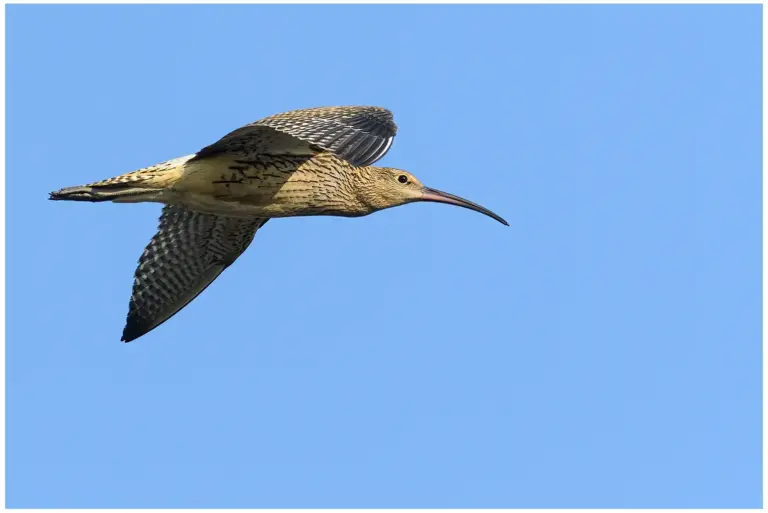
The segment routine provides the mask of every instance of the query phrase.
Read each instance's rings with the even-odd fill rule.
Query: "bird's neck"
[[[283,191],[295,194],[306,190],[306,203],[299,215],[332,215],[356,217],[368,214],[376,210],[369,193],[373,186],[375,168],[355,167],[329,153],[323,153],[314,157],[304,165],[298,167],[289,180],[288,187]]]
[[[353,186],[360,210],[364,211],[363,215],[387,208],[392,206],[380,189],[381,177],[382,169],[372,166],[355,168],[352,177]]]

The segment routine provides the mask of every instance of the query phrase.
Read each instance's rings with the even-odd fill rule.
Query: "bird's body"
[[[176,313],[201,292],[247,248],[258,229],[271,218],[319,215],[356,217],[413,201],[437,201],[454,204],[483,212],[506,224],[501,218],[481,207],[460,198],[425,187],[412,175],[402,170],[370,166],[388,151],[397,129],[387,109],[372,107],[328,107],[295,111],[269,117],[236,130],[199,152],[84,186],[65,188],[51,194],[51,199],[99,202],[108,201],[123,203],[156,202],[165,204],[159,230],[145,250],[139,262],[123,340],[130,341],[153,329]]]
[[[212,213],[239,216],[285,217],[315,215],[361,216],[374,212],[374,207],[364,193],[365,183],[373,181],[373,175],[383,171],[372,167],[355,167],[328,152],[322,152],[310,157],[287,154],[264,154],[246,158],[219,156],[200,162],[193,160],[186,165],[177,182],[165,189],[167,202],[185,204],[191,208]]]

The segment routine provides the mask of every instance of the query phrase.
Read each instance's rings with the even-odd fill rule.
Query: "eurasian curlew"
[[[164,204],[158,230],[139,259],[122,340],[128,343],[147,333],[169,319],[198,295],[249,246],[256,232],[271,218],[295,216],[328,215],[355,217],[416,201],[441,202],[476,210],[508,226],[502,218],[481,206],[459,197],[424,186],[411,174],[403,170],[371,166],[389,150],[397,129],[390,111],[377,107],[320,107],[277,114],[237,129],[199,152],[88,185],[65,188],[50,194],[50,199],[98,202],[109,201],[124,203],[157,202]]]

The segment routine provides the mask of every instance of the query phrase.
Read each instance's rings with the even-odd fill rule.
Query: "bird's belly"
[[[221,199],[207,194],[184,192],[167,191],[164,199],[166,203],[173,204],[182,205],[199,212],[217,215],[224,215],[232,217],[263,217],[263,209],[257,206],[249,205],[244,205],[239,202]]]
[[[317,211],[301,197],[297,198],[293,197],[289,194],[263,195],[215,196],[208,194],[188,192],[167,191],[164,198],[164,202],[183,205],[193,210],[206,213],[236,217],[285,217],[322,214],[326,212]]]

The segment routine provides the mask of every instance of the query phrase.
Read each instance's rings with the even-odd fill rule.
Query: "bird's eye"
[[[405,175],[399,175],[398,177],[398,181],[403,184],[407,183],[408,181],[408,177]]]

